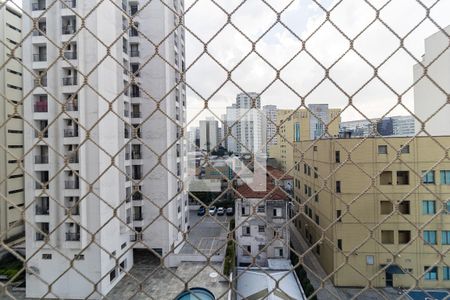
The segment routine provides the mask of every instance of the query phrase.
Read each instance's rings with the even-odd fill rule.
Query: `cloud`
[[[348,104],[350,94],[357,110],[350,108],[343,113],[344,119],[362,118],[358,110],[368,117],[379,117],[388,112],[398,102],[398,95],[402,95],[402,101],[408,108],[413,109],[412,91],[406,91],[413,82],[413,66],[421,57],[424,51],[424,39],[439,30],[433,22],[426,18],[426,9],[415,0],[369,1],[373,8],[364,1],[356,0],[344,0],[331,11],[329,21],[326,21],[326,13],[313,1],[301,0],[295,1],[281,15],[281,20],[289,29],[278,23],[270,29],[276,21],[277,14],[260,0],[248,0],[231,15],[231,21],[239,30],[227,25],[208,45],[208,52],[224,66],[220,68],[213,59],[205,58],[198,61],[187,73],[187,82],[207,98],[226,81],[227,72],[223,68],[231,72],[231,78],[244,90],[262,93],[262,104],[274,103],[283,108],[294,108],[300,105],[299,95],[305,98],[306,103],[327,103],[333,107],[343,107]],[[226,0],[217,1],[227,13],[214,6],[210,0],[200,0],[186,15],[186,26],[207,43],[227,21],[227,14],[232,12],[242,1]],[[211,107],[219,115],[225,112],[225,107],[233,103],[239,88],[228,81],[210,100]],[[434,1],[424,0],[423,4],[430,7],[430,16],[441,28],[450,25],[446,12],[450,11],[450,1],[441,1],[433,6]],[[203,50],[203,44],[196,42],[188,33],[186,42],[188,66]],[[188,91],[188,121],[196,113],[203,109],[204,104],[192,91]],[[275,10],[282,11],[290,1],[266,1],[270,4],[276,3]],[[330,10],[338,1],[319,1],[325,9]],[[277,81],[269,87],[277,74],[272,68],[281,69],[280,76],[285,83]],[[257,42],[255,49],[264,59],[253,53],[240,63],[251,51],[252,42]],[[408,52],[399,48],[400,42],[396,34],[403,39]],[[406,114],[405,109],[397,108],[390,114]],[[374,73],[374,66],[382,80],[376,78],[369,82]],[[324,79],[325,74],[324,67],[329,69],[330,79]],[[349,49],[350,43],[349,39],[353,40],[354,51]],[[301,49],[303,40],[307,49],[298,53]],[[378,20],[374,9],[381,9]],[[187,8],[192,1],[186,1]]]

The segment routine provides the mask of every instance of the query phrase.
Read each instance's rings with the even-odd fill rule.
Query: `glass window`
[[[436,231],[426,230],[423,233],[423,237],[424,241],[426,244],[435,245],[437,244],[437,233]]]
[[[450,170],[441,170],[440,173],[440,180],[441,184],[450,184]]]
[[[423,175],[422,182],[425,184],[434,184],[435,182],[435,171],[431,170],[433,171],[422,171],[422,177]]]
[[[422,214],[427,215],[431,215],[436,213],[436,201],[432,200],[426,200],[422,201]]]
[[[387,154],[388,152],[387,145],[379,145],[378,148],[378,154]]]
[[[441,243],[444,245],[450,245],[450,231],[446,230],[444,231],[442,231],[441,238]]]
[[[437,267],[432,267],[432,268],[425,266],[424,270],[425,272],[424,280],[438,280],[438,278]]]
[[[444,266],[443,269],[443,280],[450,280],[450,267],[446,266]]]

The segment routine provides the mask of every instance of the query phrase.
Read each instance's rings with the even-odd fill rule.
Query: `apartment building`
[[[32,150],[25,160],[26,171],[34,176],[25,177],[26,205],[34,208],[27,210],[26,219],[35,222],[26,225],[26,244],[28,267],[34,272],[27,272],[27,298],[100,298],[108,293],[132,266],[134,248],[151,248],[157,253],[166,255],[166,265],[172,264],[171,255],[182,239],[181,231],[187,224],[187,202],[180,184],[185,166],[184,151],[180,126],[185,120],[185,90],[180,81],[184,63],[184,33],[178,29],[172,32],[178,21],[173,12],[161,3],[153,3],[144,7],[144,1],[109,1],[98,6],[99,1],[62,1],[56,5],[44,0],[24,2],[24,10],[37,20],[37,29],[30,18],[23,19],[24,32],[34,32],[24,42],[23,62],[35,72],[24,75],[24,90],[29,92],[24,109],[24,117],[34,125],[25,129],[25,150]],[[169,63],[154,58],[155,48],[146,38],[161,44],[157,50]],[[183,9],[183,4],[175,0],[172,9],[179,12]],[[90,17],[83,22],[79,17],[89,13]],[[164,218],[157,219],[163,206]],[[104,44],[111,45],[108,56]],[[53,283],[51,293],[48,293],[48,283]],[[55,46],[50,40],[59,42]]]
[[[289,196],[281,187],[275,184],[272,180],[268,179],[265,191],[254,191],[252,188],[245,184],[238,187],[235,197],[235,217],[237,230],[236,232],[237,262],[239,266],[247,266],[251,264],[255,261],[256,266],[263,267],[268,267],[268,259],[285,259],[289,258],[289,254],[290,236],[289,227],[285,226],[289,219],[288,209],[289,201]]]
[[[416,120],[415,131],[423,135],[450,135],[450,107],[446,104],[448,101],[448,88],[450,85],[450,50],[448,46],[450,30],[450,25],[442,30],[445,32],[439,31],[429,37],[425,41],[425,52],[422,57],[422,61],[414,66],[414,113],[421,121]],[[423,129],[421,122],[426,122]],[[423,74],[426,67],[426,76]],[[421,132],[424,128],[426,132]]]
[[[446,150],[450,145],[450,136],[433,138],[421,137],[413,139],[405,137],[331,139],[312,141],[303,141],[297,144],[295,160],[294,193],[298,211],[303,213],[295,220],[296,227],[305,239],[336,286],[364,287],[368,285],[376,287],[413,287],[417,283],[420,288],[450,288],[450,261],[444,253],[450,248],[450,201],[450,162],[445,158]]]
[[[21,12],[13,6],[0,0],[0,38],[2,45],[0,48],[0,76],[0,124],[2,124],[0,131],[0,144],[4,146],[0,151],[0,178],[2,178],[0,184],[0,239],[8,241],[16,241],[18,237],[23,236],[24,230],[24,224],[21,213],[24,208],[24,172],[19,166],[23,156],[23,122],[21,118],[23,113],[22,100],[23,96],[22,87],[22,76],[23,72],[20,60],[22,50],[20,46],[22,27],[21,21],[22,17]],[[10,54],[14,48],[14,57]]]
[[[238,154],[256,153],[265,155],[266,152],[265,129],[267,123],[261,110],[261,101],[260,96],[256,93],[251,92],[249,93],[241,93],[237,95],[236,102],[226,109],[226,121],[228,132],[224,133],[227,139],[227,147],[228,151]]]
[[[269,157],[274,158],[278,163],[280,168],[286,172],[292,171],[294,164],[294,144],[299,141],[336,136],[339,134],[340,114],[341,110],[328,108],[328,104],[319,104],[315,105],[311,104],[307,109],[292,110],[294,109],[278,109],[276,118],[279,129],[279,133],[277,137],[277,144],[269,146]],[[329,126],[325,132],[325,125]]]
[[[208,152],[213,150],[218,147],[218,146],[220,142],[219,129],[219,125],[218,121],[212,118],[205,120],[200,120],[199,124],[200,132],[200,149],[203,150],[208,151]]]
[[[266,126],[262,129],[266,131],[265,132],[267,147],[269,147],[269,145],[276,145],[277,143],[277,125],[276,121],[277,111],[277,106],[275,105],[264,105],[263,108],[264,117],[266,118]]]

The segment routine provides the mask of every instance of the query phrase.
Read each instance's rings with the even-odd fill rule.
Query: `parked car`
[[[226,215],[229,216],[233,216],[234,214],[234,209],[232,207],[228,207],[226,210]]]
[[[219,207],[217,210],[217,215],[219,216],[223,216],[225,214],[225,210],[224,207]]]
[[[209,209],[209,214],[211,215],[215,215],[217,211],[217,208],[215,206],[211,206]]]
[[[202,206],[198,209],[197,214],[198,216],[202,216],[205,215],[206,210],[205,207]]]

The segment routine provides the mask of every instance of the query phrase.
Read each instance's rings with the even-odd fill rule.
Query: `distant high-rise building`
[[[448,104],[448,94],[450,90],[450,50],[448,47],[449,42],[450,26],[447,26],[444,30],[446,33],[440,31],[432,35],[425,40],[425,53],[423,56],[421,64],[414,65],[414,114],[419,118],[421,122],[425,122],[425,128],[426,133],[421,133],[421,135],[428,134],[436,136],[441,135],[450,135],[450,107]],[[415,132],[420,132],[422,131],[422,123],[416,120]],[[426,69],[426,76],[424,76],[424,66]]]
[[[238,112],[237,133],[237,154],[243,154],[248,153],[261,154],[266,153],[265,135],[263,139],[263,117],[260,111],[261,107],[261,101],[260,96],[256,93],[241,93],[237,95],[236,102],[236,108]]]
[[[24,207],[24,171],[18,166],[22,159],[24,152],[23,145],[24,141],[23,133],[24,127],[24,123],[21,117],[23,113],[22,99],[23,95],[22,88],[22,66],[20,61],[21,57],[22,47],[16,47],[20,44],[22,37],[21,31],[22,27],[21,20],[22,16],[21,12],[8,3],[5,4],[0,0],[0,39],[1,43],[0,50],[0,122],[0,145],[2,145],[0,153],[0,236],[7,241],[12,240],[16,241],[19,236],[23,236],[24,230],[24,223],[22,217],[21,211]],[[8,48],[12,49],[16,48],[13,58],[11,52]]]
[[[269,148],[269,145],[273,145],[277,144],[276,123],[277,110],[277,106],[275,105],[266,105],[264,106],[263,107],[263,112],[265,116],[266,120],[266,126],[262,129],[265,130],[265,131],[267,147]]]
[[[24,40],[23,62],[34,74],[24,73],[24,91],[30,93],[25,101],[24,116],[35,127],[25,126],[25,151],[31,151],[24,163],[29,176],[25,176],[26,214],[26,238],[27,266],[38,275],[27,272],[26,296],[32,298],[59,298],[82,299],[87,297],[97,299],[107,294],[133,265],[133,248],[150,249],[163,256],[165,266],[174,266],[178,262],[172,258],[179,251],[188,222],[186,194],[180,189],[187,161],[183,158],[184,144],[181,138],[185,120],[185,88],[180,79],[184,64],[184,29],[176,26],[175,12],[183,12],[183,1],[176,0],[167,5],[159,2],[112,0],[99,5],[99,1],[62,1],[56,5],[44,0],[24,1],[24,11],[35,19],[23,18],[24,33],[34,32]],[[157,51],[165,60],[150,60],[155,54],[155,47],[146,40],[156,41],[167,40]],[[134,15],[133,27],[128,28],[129,14]],[[75,272],[67,258],[77,260]],[[49,294],[48,283],[53,283]],[[84,21],[78,17],[88,15]]]
[[[294,143],[306,140],[322,138],[337,137],[339,133],[340,116],[341,110],[339,109],[328,108],[327,104],[321,105],[310,105],[309,110],[305,109],[294,110],[292,109],[278,109],[276,118],[280,133],[276,145],[269,146],[269,157],[275,159],[281,168],[285,171],[291,171],[294,166]],[[328,125],[328,131],[325,131],[325,125]]]
[[[347,134],[346,136],[356,137],[377,136],[379,135],[384,136],[413,136],[415,133],[415,120],[413,116],[393,116],[391,117],[386,117],[382,119],[373,119],[367,120],[367,119],[351,121],[342,122],[340,126],[340,131],[341,135]]]
[[[218,135],[220,134],[219,130],[218,121],[213,119],[209,119],[205,120],[201,120],[199,123],[200,135],[200,149],[203,150],[207,151],[211,151],[218,147],[219,139],[218,140]]]
[[[226,139],[226,147],[229,152],[237,153],[237,143],[238,145],[237,137],[238,139],[237,132],[238,125],[237,121],[238,113],[237,109],[237,105],[235,103],[230,106],[226,108],[226,117],[225,122],[226,126],[226,130],[224,131],[224,135]]]

